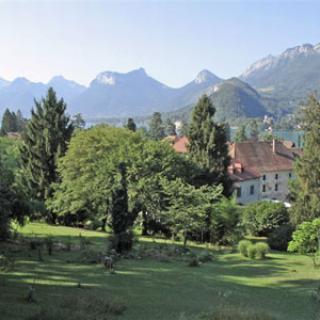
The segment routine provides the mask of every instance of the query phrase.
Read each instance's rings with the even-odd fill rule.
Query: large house
[[[288,188],[289,182],[293,177],[293,160],[301,154],[301,149],[295,148],[293,144],[289,142],[278,142],[274,140],[271,142],[249,141],[229,144],[229,155],[231,159],[230,165],[228,169],[228,174],[233,182],[233,186],[236,194],[238,203],[244,204],[265,199],[276,200],[284,202],[287,200],[289,190]],[[173,148],[178,152],[187,153],[188,138],[184,137],[171,138]]]

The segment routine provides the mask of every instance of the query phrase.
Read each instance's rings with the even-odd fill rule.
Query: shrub
[[[256,245],[252,244],[250,244],[247,248],[247,252],[248,256],[250,259],[254,259],[256,257],[257,251]]]
[[[245,207],[243,212],[242,219],[242,223],[245,227],[246,231],[253,235],[258,236],[267,236],[280,226],[289,222],[289,216],[288,211],[285,206],[281,203],[275,203],[268,201],[261,201],[259,202],[253,203]]]
[[[289,242],[292,240],[292,234],[294,230],[293,226],[289,224],[285,224],[280,226],[272,232],[269,236],[267,241],[271,249],[282,251],[287,251]]]
[[[238,245],[238,249],[241,255],[244,255],[242,256],[248,257],[248,247],[253,244],[248,240],[243,240],[241,241],[240,241]]]
[[[255,255],[257,259],[265,259],[266,255],[269,251],[269,247],[267,243],[263,242],[259,242],[255,244],[256,251],[256,255]]]

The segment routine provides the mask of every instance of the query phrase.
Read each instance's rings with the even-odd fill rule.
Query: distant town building
[[[229,144],[229,153],[231,160],[230,165],[228,168],[228,173],[232,181],[238,203],[245,204],[265,199],[286,202],[289,192],[289,181],[294,178],[293,171],[293,161],[302,153],[301,149],[295,148],[294,144],[289,141],[278,142],[274,140],[271,142],[253,141],[249,141]],[[187,137],[171,137],[170,140],[174,149],[180,153],[184,153],[188,152],[188,141]]]

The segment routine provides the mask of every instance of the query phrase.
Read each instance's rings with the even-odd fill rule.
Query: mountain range
[[[150,77],[143,68],[138,69],[125,73],[121,73],[108,71],[99,73],[87,88],[75,82],[59,76],[54,77],[47,83],[36,83],[24,78],[17,78],[11,82],[0,78],[0,115],[6,107],[14,110],[20,109],[28,117],[35,100],[44,96],[49,87],[54,87],[59,97],[63,97],[67,103],[69,114],[82,113],[85,118],[98,118],[140,116],[149,115],[156,111],[176,114],[189,112],[199,96],[205,93],[209,95],[217,108],[217,114],[219,118],[234,119],[241,117],[260,117],[266,114],[284,114],[293,112],[310,92],[317,90],[320,86],[320,45],[305,44],[286,50],[278,56],[268,56],[256,62],[247,68],[239,77],[225,80],[204,69],[190,82],[179,88],[172,88]]]

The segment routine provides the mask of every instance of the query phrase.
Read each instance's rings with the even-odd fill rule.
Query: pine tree
[[[228,177],[227,170],[229,163],[228,149],[225,124],[218,124],[213,121],[213,118],[216,111],[209,98],[204,94],[199,100],[193,111],[189,132],[189,149],[191,158],[197,165],[203,171],[200,178],[200,184],[207,184],[211,185],[216,184],[222,184],[224,188],[224,194],[229,195],[231,185]]]
[[[7,108],[4,113],[2,118],[1,131],[2,135],[4,135],[8,133],[9,132],[16,132],[18,131],[17,118],[14,112],[10,112],[9,108],[8,110]]]
[[[67,148],[67,144],[72,134],[73,128],[69,118],[65,113],[66,109],[66,105],[62,99],[58,101],[54,90],[51,87],[48,91],[47,96],[40,101],[35,101],[35,108],[31,112],[31,119],[28,123],[24,137],[24,143],[22,149],[23,160],[29,183],[36,199],[43,201],[47,199],[51,196],[51,184],[58,181],[57,164],[58,158],[65,154]]]
[[[128,119],[127,123],[125,127],[129,130],[135,132],[136,132],[136,125],[133,119],[132,118],[128,118]]]
[[[176,128],[175,124],[169,119],[168,118],[165,122],[165,126],[164,124],[165,130],[165,135],[168,136],[175,136],[177,135]]]
[[[319,133],[320,113],[320,103],[315,96],[310,96],[307,106],[303,108],[304,147],[302,155],[295,161],[294,171],[296,179],[291,187],[291,195],[293,199],[293,205],[290,211],[292,221],[296,224],[316,218],[320,217],[320,137]]]
[[[248,140],[247,136],[246,135],[246,129],[245,125],[241,125],[243,126],[240,126],[235,135],[234,140],[236,142],[242,142]]]
[[[128,195],[126,175],[126,167],[124,163],[120,163],[119,168],[119,172],[120,180],[117,187],[115,189],[112,194],[111,204],[109,209],[111,214],[111,227],[113,232],[112,245],[113,249],[120,253],[124,251],[130,250],[132,246],[132,234],[131,229],[133,222],[132,216],[129,211],[128,199]]]
[[[250,123],[250,139],[254,141],[258,141],[259,139],[259,129],[258,124],[256,120],[252,120]]]
[[[23,117],[23,115],[21,111],[22,110],[18,110],[16,114],[17,127],[17,131],[19,132],[23,132],[25,130],[27,123],[27,119]]]
[[[150,121],[149,127],[149,131],[150,137],[154,140],[160,140],[164,138],[165,136],[164,128],[162,120],[161,115],[159,112],[155,112],[152,117]]]

